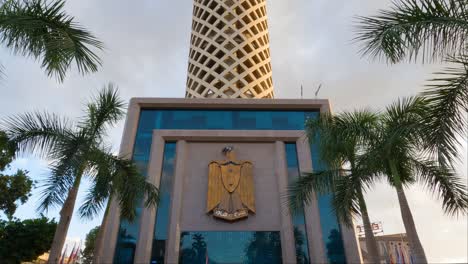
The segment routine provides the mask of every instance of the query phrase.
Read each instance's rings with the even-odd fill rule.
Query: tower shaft
[[[194,0],[193,18],[186,93],[186,98],[274,98],[272,78],[266,6],[266,0]]]

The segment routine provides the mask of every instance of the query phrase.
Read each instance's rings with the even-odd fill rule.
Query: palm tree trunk
[[[415,264],[424,264],[428,263],[426,256],[418,235],[412,214],[412,213],[407,200],[400,180],[398,171],[394,163],[391,163],[390,166],[392,172],[399,203],[401,214],[405,228],[411,252],[410,252]]]
[[[99,229],[97,237],[95,242],[95,246],[93,254],[93,263],[100,263],[100,260],[102,253],[101,251],[103,246],[104,240],[103,242],[104,237],[104,233],[107,226],[108,219],[107,218],[108,213],[112,199],[112,194],[109,198],[104,215],[102,223]]]
[[[407,235],[411,250],[411,254],[414,258],[414,263],[427,263],[426,256],[418,235],[411,211],[404,192],[403,188],[400,186],[396,188],[402,217]]]
[[[370,220],[367,209],[367,206],[364,199],[362,192],[362,190],[359,190],[358,193],[359,205],[364,227],[365,234],[365,238],[366,246],[369,258],[368,259],[368,263],[380,263],[380,256],[378,248],[377,242],[375,239],[372,229]]]
[[[73,186],[70,190],[62,208],[60,212],[60,219],[54,235],[54,237],[51,248],[48,261],[49,264],[54,264],[59,263],[61,255],[62,249],[64,245],[69,227],[73,213],[75,205],[81,178],[81,175],[76,178]]]

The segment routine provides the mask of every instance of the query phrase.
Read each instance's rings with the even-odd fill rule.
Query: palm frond
[[[5,77],[4,67],[0,62],[0,81],[3,80],[4,76]]]
[[[468,131],[468,124],[466,114],[468,111],[468,56],[459,56],[450,59],[449,61],[460,67],[450,67],[445,69],[445,71],[438,73],[439,77],[431,80],[427,88],[422,95],[425,99],[430,109],[427,114],[424,132],[427,135],[426,140],[426,146],[430,153],[436,155],[441,165],[449,167],[458,156],[457,147],[460,143],[458,138],[465,138]]]
[[[15,53],[31,57],[42,60],[42,66],[46,71],[49,76],[56,76],[59,81],[63,81],[68,70],[73,62],[75,62],[79,72],[83,74],[92,72],[96,72],[101,64],[99,57],[94,53],[92,49],[103,49],[103,44],[88,31],[76,23],[73,18],[64,12],[64,0],[56,0],[49,3],[44,0],[30,0],[26,1],[14,0],[10,0],[5,2],[0,8],[0,42],[4,44],[7,48],[11,48]]]
[[[140,206],[143,199],[146,198],[145,203],[145,207],[153,206],[159,202],[160,197],[158,188],[147,182],[144,176],[140,174],[136,166],[133,161],[116,158],[114,157],[115,171],[112,178],[112,191],[111,195],[116,198],[119,203],[122,216],[132,222],[136,215],[136,208]]]
[[[50,114],[46,112],[33,112],[14,116],[4,119],[0,125],[0,129],[6,132],[11,141],[16,144],[19,152],[22,153],[30,151],[44,157],[54,153],[57,145],[69,140],[70,140],[73,134],[68,121],[54,114]]]
[[[296,181],[289,186],[287,192],[286,196],[289,208],[293,213],[303,208],[303,204],[309,204],[312,200],[314,194],[320,195],[332,193],[334,189],[334,185],[337,179],[344,170],[328,170],[324,171],[309,173],[305,173]]]
[[[62,206],[70,189],[76,180],[81,180],[83,164],[85,164],[86,158],[86,154],[82,150],[86,140],[82,137],[74,135],[73,137],[69,138],[65,141],[59,142],[54,148],[49,158],[54,159],[49,166],[50,170],[50,175],[44,180],[43,189],[41,192],[41,197],[38,211],[46,211],[51,207]]]
[[[88,190],[84,200],[78,211],[82,218],[92,219],[94,217],[102,210],[105,205],[105,203],[110,196],[112,191],[112,181],[115,171],[114,156],[106,149],[100,149],[93,147],[87,153],[87,159],[88,165],[85,173],[92,182],[92,187]]]
[[[358,192],[362,191],[362,186],[359,178],[355,177],[351,175],[347,175],[339,178],[335,183],[333,195],[332,200],[332,206],[333,210],[339,219],[346,225],[350,227],[352,226],[352,220],[353,216],[360,215],[359,200]]]
[[[110,83],[105,87],[104,87],[94,99],[87,106],[86,116],[85,116],[80,124],[81,127],[86,130],[90,137],[91,138],[100,137],[104,136],[106,127],[114,125],[124,116],[126,104],[119,98],[118,89],[114,84]]]
[[[452,215],[458,215],[456,214],[465,215],[468,211],[468,195],[466,186],[461,178],[456,176],[454,172],[438,165],[437,162],[430,160],[423,160],[413,159],[412,163],[417,173],[417,179],[425,185],[427,189],[437,196],[442,202],[443,208],[446,213]]]
[[[88,190],[84,200],[78,211],[81,218],[91,219],[98,215],[103,209],[106,205],[106,202],[110,196],[112,187],[110,180],[111,180],[111,174],[103,175],[103,172],[99,172],[94,181],[92,187]]]
[[[70,189],[73,185],[75,177],[69,167],[65,169],[65,166],[61,164],[53,164],[49,167],[51,168],[51,172],[44,181],[44,183],[38,187],[42,188],[37,209],[38,212],[47,212],[50,208],[54,208],[63,205]]]
[[[424,121],[424,116],[427,112],[429,110],[424,99],[419,97],[410,97],[399,99],[387,107],[382,116],[382,124],[383,128],[379,147],[383,147],[385,152],[390,153],[394,156],[399,155],[399,150],[404,151],[418,146],[422,144],[423,132],[421,128]]]
[[[407,58],[411,61],[421,57],[422,61],[431,61],[444,59],[447,54],[461,54],[468,43],[468,2],[464,0],[396,0],[390,10],[380,10],[379,15],[370,17],[357,17],[357,37],[354,39],[362,44],[361,53],[374,58],[385,58],[388,62],[397,63]]]
[[[376,130],[378,123],[378,114],[369,110],[362,110],[358,111],[340,113],[336,115],[332,115],[327,113],[321,115],[318,119],[308,121],[306,128],[309,138],[315,143],[319,145],[321,159],[333,167],[340,167],[343,162],[354,162],[358,154],[366,145],[369,141],[376,137]]]
[[[145,206],[146,207],[152,207],[156,206],[159,202],[160,200],[160,196],[159,189],[154,185],[145,181],[143,186],[145,197],[146,195]]]

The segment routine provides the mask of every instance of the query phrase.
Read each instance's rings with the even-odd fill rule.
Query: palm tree
[[[468,197],[466,191],[466,187],[461,179],[457,177],[453,171],[445,166],[441,166],[437,159],[425,151],[426,139],[427,141],[425,122],[429,107],[426,100],[418,97],[399,100],[388,107],[382,115],[378,138],[373,142],[366,158],[366,165],[378,175],[385,175],[390,185],[396,189],[401,213],[411,250],[415,263],[427,263],[427,259],[418,235],[412,214],[403,188],[415,182],[419,182],[441,199],[444,211],[451,215],[468,212]]]
[[[311,173],[307,173],[289,188],[289,195],[290,207],[294,210],[301,208],[304,201],[308,203],[314,192],[321,194],[333,192],[337,194],[334,200],[335,211],[341,220],[349,226],[353,225],[350,213],[362,216],[366,243],[370,263],[380,263],[380,258],[377,244],[372,230],[371,223],[363,193],[368,186],[371,175],[366,173],[360,166],[360,157],[369,146],[369,142],[374,136],[377,123],[377,114],[367,111],[356,112],[333,115],[326,113],[322,114],[318,119],[309,120],[306,126],[309,138],[319,145],[321,159],[326,163],[328,170]]]
[[[99,57],[94,53],[92,49],[103,49],[103,44],[88,31],[74,21],[74,18],[65,13],[64,8],[65,0],[55,0],[51,1],[41,0],[0,0],[0,43],[11,49],[14,53],[33,58],[41,61],[41,67],[44,68],[48,76],[54,76],[61,82],[64,80],[66,73],[70,68],[71,64],[75,62],[79,72],[82,74],[96,72],[101,64]],[[0,64],[0,74],[3,67]]]
[[[425,148],[427,139],[425,130],[428,107],[427,101],[418,97],[400,100],[386,108],[385,112],[379,114],[377,124],[370,129],[355,122],[353,126],[346,127],[352,132],[337,131],[339,138],[334,139],[322,131],[317,131],[321,141],[325,141],[321,147],[326,148],[330,144],[326,142],[335,140],[337,145],[320,151],[328,154],[321,156],[330,157],[340,157],[342,145],[349,145],[340,140],[347,138],[341,134],[356,133],[352,131],[372,131],[359,144],[365,144],[359,148],[354,172],[352,164],[349,170],[340,169],[340,164],[335,165],[337,172],[332,171],[318,172],[302,177],[291,189],[291,201],[293,205],[310,201],[312,191],[325,192],[331,189],[334,195],[332,205],[340,218],[348,219],[347,215],[360,213],[364,215],[361,205],[362,189],[370,187],[373,182],[382,178],[386,178],[389,184],[396,189],[402,217],[415,263],[427,263],[425,253],[417,233],[413,217],[403,188],[418,181],[441,199],[444,211],[448,214],[468,213],[468,197],[466,191],[466,187],[461,179],[457,177],[453,171],[445,166],[440,165],[437,158],[427,153]],[[325,177],[318,177],[321,173]],[[359,115],[355,113],[351,115]]]
[[[429,62],[446,61],[452,64],[430,81],[427,88],[422,94],[429,105],[429,111],[425,121],[425,131],[426,135],[425,148],[430,154],[436,156],[440,165],[452,167],[458,156],[457,147],[460,143],[459,138],[466,138],[468,127],[466,115],[468,108],[468,1],[464,0],[399,0],[394,2],[392,7],[388,10],[381,10],[377,16],[367,17],[359,17],[357,26],[358,30],[356,40],[362,44],[362,54],[375,58],[383,58],[388,62],[394,64],[405,60]]]
[[[104,140],[106,133],[106,128],[113,125],[123,117],[125,104],[119,99],[117,91],[112,85],[107,85],[93,101],[87,104],[85,115],[74,124],[56,115],[43,112],[28,113],[11,117],[4,120],[2,127],[12,141],[16,143],[20,153],[31,152],[49,160],[51,173],[44,182],[39,211],[46,211],[55,206],[62,206],[60,213],[60,218],[50,253],[49,262],[54,263],[58,262],[72,216],[80,184],[84,177],[90,180],[92,184],[79,211],[80,216],[86,218],[93,218],[105,205],[110,196],[118,200],[122,216],[130,220],[134,218],[136,213],[135,209],[139,200],[146,194],[146,206],[154,206],[158,200],[158,190],[154,185],[147,183],[132,161],[121,159],[113,155]]]

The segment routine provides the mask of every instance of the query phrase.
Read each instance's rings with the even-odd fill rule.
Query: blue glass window
[[[308,238],[306,230],[306,225],[304,213],[304,209],[302,208],[295,212],[292,216],[292,220],[294,229],[294,234],[296,254],[296,259],[298,264],[310,263],[309,251],[308,246]],[[288,184],[291,184],[297,181],[299,177],[299,168],[296,145],[295,143],[285,143],[288,175]]]
[[[167,143],[166,142],[164,152],[162,173],[160,181],[160,201],[157,208],[152,249],[151,263],[164,263],[166,244],[168,237],[170,207],[171,203],[171,197],[173,186],[175,165],[176,147],[176,143]]]
[[[318,202],[322,231],[326,254],[328,259],[329,263],[346,263],[346,259],[342,236],[341,228],[338,222],[336,215],[333,211],[331,206],[331,202],[332,196],[328,194],[318,196]],[[326,169],[326,166],[322,160],[321,162],[319,151],[318,144],[311,144],[311,152],[313,164],[314,171],[322,171]],[[320,140],[319,136],[314,141]]]
[[[133,153],[133,158],[142,174],[146,176],[150,154],[152,139],[152,133],[154,129],[206,129],[229,130],[303,130],[305,122],[308,118],[318,118],[319,111],[290,111],[268,110],[207,110],[193,109],[189,110],[165,109],[144,109],[141,111]],[[342,246],[340,226],[330,207],[330,199],[325,196],[319,198],[322,227],[324,234],[324,241],[327,246],[329,259],[333,262],[344,259],[344,250]],[[137,215],[132,223],[125,220],[121,220],[115,258],[115,263],[133,263],[135,245],[138,239],[140,218],[142,208],[137,208]],[[158,261],[162,247],[157,243],[164,240],[167,235],[167,220],[159,220],[159,215],[163,216],[163,212],[157,215],[157,222],[164,223],[160,225],[156,224],[155,243],[159,245],[153,245],[153,260]],[[317,169],[320,165],[317,153],[317,145],[311,144],[313,167]],[[170,207],[170,201],[167,202],[167,211]]]
[[[238,263],[253,264],[278,264],[282,263],[282,256],[280,235],[278,231],[247,232],[238,232],[240,231],[230,232],[207,231],[203,232],[181,232],[179,264],[203,264],[207,263],[226,264]]]

